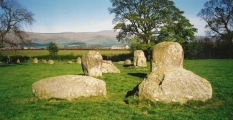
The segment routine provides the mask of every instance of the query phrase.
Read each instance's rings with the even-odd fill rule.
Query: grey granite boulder
[[[120,73],[120,70],[111,62],[113,61],[107,60],[103,60],[102,69],[102,73]]]
[[[34,58],[33,61],[33,63],[37,64],[38,63],[38,59],[36,58]]]
[[[88,76],[93,76],[95,77],[102,76],[102,67],[103,59],[100,53],[95,51],[90,51],[88,52],[82,56],[82,61],[81,61],[84,74]]]
[[[190,71],[184,69],[183,66],[183,50],[180,44],[175,42],[164,42],[156,45],[155,46],[153,50],[152,58],[152,72],[139,84],[138,89],[138,95],[140,99],[148,99],[154,101],[159,101],[167,103],[172,102],[176,102],[185,103],[189,100],[198,100],[205,101],[211,98],[212,96],[212,88],[210,83],[205,79],[197,75]]]
[[[79,57],[76,59],[76,63],[81,64],[81,57]]]
[[[147,67],[147,61],[143,51],[141,50],[135,50],[134,53],[134,66],[143,67]]]
[[[52,59],[48,60],[48,64],[54,64],[54,60],[50,60]]]
[[[131,65],[132,63],[130,59],[126,59],[124,62],[124,65]]]
[[[183,66],[183,60],[184,56],[183,53],[183,49],[181,45],[179,43],[175,42],[163,42],[154,46],[152,53],[151,67],[151,71],[154,71],[160,68],[182,68]]]
[[[77,98],[81,97],[98,96],[106,96],[106,83],[103,81],[89,76],[71,75],[64,75],[62,76],[52,77],[40,80],[32,84],[32,90],[35,95],[36,96],[41,99],[46,99],[55,98],[71,100]]]

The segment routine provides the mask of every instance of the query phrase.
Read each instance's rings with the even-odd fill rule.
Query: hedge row
[[[232,42],[222,41],[214,41],[206,40],[204,41],[198,41],[187,43],[182,44],[184,51],[184,55],[185,59],[232,59],[233,57],[233,44]]]

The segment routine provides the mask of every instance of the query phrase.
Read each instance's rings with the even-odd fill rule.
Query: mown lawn
[[[88,120],[93,119],[98,120],[120,119],[124,120],[133,119],[137,120],[148,119],[154,120],[157,119],[178,119],[182,120],[187,119],[205,119],[207,120],[233,119],[233,60],[184,60],[184,67],[205,78],[212,84],[213,92],[213,98],[204,103],[199,101],[191,101],[183,105],[177,103],[165,104],[159,102],[143,101],[132,98],[134,97],[125,98],[127,91],[132,90],[136,85],[142,81],[145,76],[149,73],[149,62],[147,68],[126,68],[121,65],[114,63],[122,72],[119,74],[105,74],[100,78],[106,82],[107,88],[107,98],[98,97],[82,98],[70,101],[56,99],[44,100],[39,100],[33,95],[31,87],[32,83],[44,78],[61,75],[72,74],[78,75],[82,73],[81,65],[77,64],[68,64],[65,62],[61,62],[55,61],[55,65],[41,64],[43,63],[35,64],[29,61],[27,63],[15,64],[9,64],[0,63],[0,120],[10,119],[15,120],[15,119],[26,120],[31,119],[35,120],[48,119],[55,119],[53,120],[62,119],[86,119]]]

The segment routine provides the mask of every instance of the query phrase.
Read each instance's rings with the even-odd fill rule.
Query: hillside
[[[109,30],[105,30],[107,31],[91,32],[72,32],[54,33],[38,33],[28,32],[29,38],[30,39],[31,39],[33,44],[31,44],[36,46],[33,47],[37,47],[36,45],[43,45],[41,46],[48,44],[49,42],[53,42],[57,43],[60,47],[65,46],[69,45],[67,44],[78,43],[85,43],[87,47],[88,46],[94,46],[98,45],[99,46],[103,46],[108,47],[114,45],[121,44],[123,43],[118,42],[116,38],[117,32],[116,32]]]

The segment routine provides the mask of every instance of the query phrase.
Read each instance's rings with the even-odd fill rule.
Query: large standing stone
[[[141,50],[135,50],[134,53],[134,66],[143,67],[147,67],[147,63],[146,58],[143,51]]]
[[[60,76],[43,79],[36,82],[32,84],[32,90],[35,95],[36,96],[42,99],[57,98],[70,100],[81,97],[98,96],[106,96],[106,83],[103,81],[89,76],[71,75],[62,75],[64,76]]]
[[[38,59],[36,58],[34,58],[33,61],[33,63],[37,64],[38,63]]]
[[[148,99],[154,101],[160,101],[168,103],[169,102],[176,102],[185,103],[189,100],[197,100],[206,101],[206,100],[211,98],[212,96],[212,89],[211,85],[206,79],[202,78],[190,71],[183,69],[183,50],[180,44],[179,44],[175,42],[165,42],[155,45],[155,46],[153,50],[152,61],[152,72],[140,83],[138,87],[139,91],[138,92],[139,98],[144,99]]]
[[[183,55],[183,51],[182,47],[179,43],[173,42],[163,42],[154,46],[152,53],[153,53],[152,58],[151,65],[151,71],[154,71],[160,68],[177,68],[182,68],[183,66],[183,60],[184,56]]]
[[[107,60],[103,60],[102,68],[102,72],[105,73],[120,73],[120,70],[111,62],[113,61],[108,60],[107,62]]]
[[[90,51],[88,52],[82,56],[82,66],[84,74],[88,76],[93,76],[97,77],[98,76],[102,76],[102,67],[103,59],[100,53],[95,51]]]

